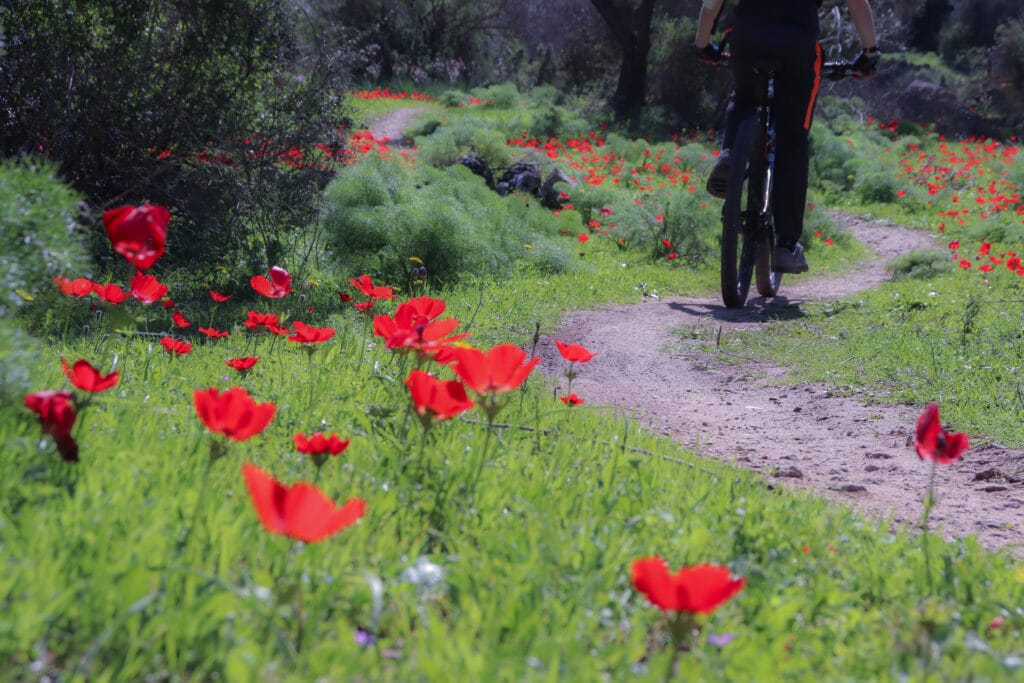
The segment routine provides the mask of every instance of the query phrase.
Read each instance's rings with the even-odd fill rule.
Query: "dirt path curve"
[[[718,298],[669,297],[592,311],[577,311],[564,319],[556,337],[563,341],[582,344],[599,355],[581,368],[572,390],[592,405],[612,405],[636,417],[642,424],[703,455],[736,463],[764,474],[767,480],[810,491],[898,525],[919,524],[922,495],[927,486],[929,466],[917,458],[911,442],[920,407],[867,405],[855,398],[833,395],[824,385],[778,383],[786,377],[786,368],[714,353],[715,334],[781,323],[798,315],[801,303],[836,299],[880,285],[886,278],[885,262],[896,256],[933,243],[930,235],[850,217],[841,217],[853,234],[876,253],[854,272],[838,276],[787,276],[782,287],[783,296],[770,301],[755,298],[742,310],[725,309]],[[987,548],[1005,547],[1024,557],[1024,486],[1019,479],[1024,453],[989,444],[972,447],[961,464],[939,468],[936,481],[938,503],[931,517],[949,539],[975,534]],[[551,337],[543,339],[542,370],[554,376],[565,369]],[[679,327],[705,331],[685,341]]]
[[[799,315],[801,303],[838,299],[879,285],[887,279],[886,263],[898,255],[935,244],[932,235],[846,216],[840,217],[850,231],[876,254],[852,272],[841,275],[786,277],[781,296],[769,301],[753,298],[743,310],[724,309],[718,297],[670,297],[568,315],[554,338],[583,345],[600,355],[582,367],[572,389],[593,405],[613,406],[636,417],[644,426],[668,436],[697,453],[735,463],[764,474],[769,481],[816,493],[881,519],[892,519],[894,525],[915,526],[921,518],[921,497],[927,485],[929,467],[917,458],[911,442],[920,407],[869,405],[855,398],[833,395],[826,387],[814,384],[779,384],[787,375],[787,368],[708,352],[709,338],[718,333],[782,323]],[[931,518],[948,539],[974,535],[988,548],[1005,547],[1024,557],[1024,483],[1020,480],[1024,453],[992,444],[973,446],[960,464],[938,469],[936,483],[938,502]],[[398,109],[370,123],[376,138],[387,137],[396,143],[423,109]],[[565,368],[550,337],[544,337],[539,352],[545,360],[540,369],[553,377]],[[677,331],[684,327],[708,332],[686,341]]]
[[[369,122],[368,126],[377,140],[387,140],[388,146],[410,146],[403,138],[403,132],[411,127],[417,118],[425,109],[421,107],[400,108]]]

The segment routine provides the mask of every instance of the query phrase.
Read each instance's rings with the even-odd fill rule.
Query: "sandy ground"
[[[552,340],[581,344],[599,356],[581,367],[572,389],[590,404],[610,406],[701,455],[730,462],[763,474],[769,485],[782,485],[811,492],[897,526],[919,526],[930,466],[918,458],[913,447],[914,428],[922,406],[886,405],[835,394],[825,385],[788,383],[788,368],[714,351],[714,336],[736,330],[788,324],[799,317],[802,304],[842,298],[879,285],[887,279],[886,263],[898,255],[935,244],[931,235],[843,215],[846,227],[875,253],[854,271],[839,275],[787,276],[775,300],[751,299],[743,310],[724,309],[718,296],[646,298],[641,303],[573,313],[565,318],[556,334],[541,339],[542,372],[556,377],[565,368]],[[1024,557],[1024,452],[977,440],[960,464],[938,467],[932,526],[950,540],[975,535],[987,549],[1003,548]],[[373,123],[375,136],[399,139],[421,110],[401,109]],[[697,331],[691,338],[678,333],[685,327]]]

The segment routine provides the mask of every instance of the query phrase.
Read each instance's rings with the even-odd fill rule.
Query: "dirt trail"
[[[787,368],[708,351],[716,334],[780,324],[799,316],[801,304],[839,299],[878,286],[887,279],[886,262],[913,249],[937,245],[928,234],[841,215],[847,228],[875,254],[852,271],[841,275],[786,276],[780,296],[772,300],[752,299],[744,309],[725,309],[717,296],[649,298],[638,304],[575,312],[564,319],[556,335],[541,338],[542,371],[553,376],[565,369],[552,339],[581,344],[600,355],[581,368],[572,388],[591,405],[608,405],[634,416],[646,427],[670,437],[698,454],[732,462],[764,474],[767,481],[813,492],[899,526],[918,525],[930,467],[916,456],[912,443],[920,406],[868,405],[856,398],[834,395],[827,387],[815,384],[784,384]],[[975,535],[989,549],[1004,547],[1024,557],[1024,452],[985,443],[973,446],[960,464],[939,467],[936,478],[937,505],[932,514],[933,524],[949,539]],[[398,140],[422,109],[400,109],[372,123],[375,136]],[[684,339],[680,327],[696,330],[692,339]]]
[[[741,329],[762,328],[799,316],[801,303],[836,299],[880,285],[886,278],[885,262],[896,256],[934,243],[923,233],[844,216],[849,230],[876,253],[853,272],[840,275],[786,276],[778,299],[754,299],[742,310],[725,309],[717,297],[668,297],[592,311],[577,311],[564,319],[556,337],[565,342],[582,344],[600,355],[582,367],[572,389],[592,405],[614,406],[635,416],[642,424],[705,456],[730,461],[764,474],[769,482],[809,490],[879,518],[892,518],[895,525],[918,525],[930,468],[916,456],[912,443],[919,407],[868,405],[856,398],[834,395],[826,387],[814,384],[783,384],[788,369],[714,352],[714,336]],[[938,503],[931,518],[948,539],[976,535],[987,548],[1005,547],[1024,556],[1024,484],[1019,480],[1024,453],[988,444],[972,447],[959,465],[939,467],[936,480]],[[550,337],[541,350],[545,372],[555,375],[565,368]],[[684,339],[679,328],[693,328],[693,339]]]

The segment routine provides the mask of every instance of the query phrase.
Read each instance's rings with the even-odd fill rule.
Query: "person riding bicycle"
[[[718,198],[725,198],[731,164],[731,148],[739,123],[753,112],[760,103],[756,77],[749,59],[769,59],[782,65],[775,77],[776,157],[773,211],[777,243],[773,256],[772,270],[785,273],[805,273],[809,267],[799,240],[802,233],[808,181],[809,153],[809,133],[821,76],[822,52],[817,40],[819,28],[818,15],[821,0],[739,0],[735,10],[735,22],[727,35],[731,47],[730,64],[735,78],[735,91],[726,113],[722,150],[707,183],[707,191]],[[880,56],[876,38],[873,15],[869,0],[845,0],[863,49],[852,66],[855,77],[869,77],[874,75]],[[723,60],[723,50],[710,39],[726,0],[703,0],[694,43],[701,61],[718,64]]]

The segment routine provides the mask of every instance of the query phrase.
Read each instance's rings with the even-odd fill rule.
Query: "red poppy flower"
[[[131,296],[130,294],[117,284],[111,283],[105,285],[98,283],[94,283],[93,291],[103,300],[115,305],[121,303]]]
[[[678,253],[676,252],[672,252],[667,255],[666,258],[671,261],[676,259],[677,257],[678,259]]]
[[[280,326],[278,317],[274,314],[270,313],[261,313],[249,310],[247,314],[247,320],[242,323],[242,325],[253,331],[257,332],[263,330],[279,335],[287,335],[291,333],[288,329]]]
[[[920,458],[930,460],[938,464],[951,464],[957,462],[969,445],[967,435],[962,433],[951,433],[943,431],[939,419],[939,405],[933,402],[926,407],[918,419],[915,442],[915,447]]]
[[[271,475],[257,467],[247,463],[242,468],[250,498],[263,525],[271,533],[284,535],[308,543],[320,541],[355,523],[365,513],[365,501],[351,497],[340,509],[316,487],[303,481],[290,487],[279,483]]]
[[[745,578],[733,579],[728,568],[716,565],[702,564],[681,568],[676,574],[671,574],[665,561],[658,556],[638,559],[632,566],[631,578],[635,588],[646,596],[651,603],[666,611],[709,614],[730,599],[745,586]]]
[[[424,355],[432,356],[453,342],[467,337],[469,333],[448,336],[461,323],[456,319],[435,320],[445,309],[445,302],[427,297],[418,297],[399,304],[393,318],[387,315],[379,315],[373,320],[374,334],[383,338],[387,349],[402,351],[413,349]]]
[[[214,388],[194,391],[194,402],[197,414],[210,431],[221,434],[235,441],[243,441],[262,432],[273,418],[276,410],[276,405],[271,402],[257,404],[243,387],[235,387],[221,392]]]
[[[577,240],[581,243],[585,243],[589,241],[590,238],[588,234],[582,233],[577,236]]]
[[[209,294],[213,301],[219,303],[225,302],[231,299],[232,297],[210,289]]]
[[[143,274],[141,271],[137,271],[129,284],[132,296],[138,300],[146,304],[150,304],[156,302],[167,293],[168,287],[159,282],[155,276]]]
[[[305,344],[323,343],[334,336],[335,330],[329,327],[314,327],[297,320],[292,325],[294,331],[293,335],[288,337],[289,341]]]
[[[54,280],[58,285],[61,293],[67,296],[74,296],[79,298],[83,298],[94,291],[96,285],[92,281],[86,278],[78,278],[71,280],[61,277],[55,277]]]
[[[585,401],[576,394],[574,393],[569,394],[571,395],[560,397],[560,400],[564,403],[569,406],[573,406],[583,404]]]
[[[84,391],[95,393],[106,391],[116,385],[119,380],[119,373],[115,371],[107,375],[103,375],[87,361],[83,359],[77,360],[72,367],[68,363],[66,359],[62,357],[61,362],[64,374],[75,387]]]
[[[670,240],[664,239],[665,240],[661,240],[661,244],[665,247],[667,248],[671,248],[672,247],[672,243]]]
[[[463,348],[455,349],[456,363],[453,367],[455,372],[469,388],[479,394],[502,394],[513,390],[524,382],[532,370],[540,361],[540,357],[535,357],[526,362],[526,352],[512,344],[499,344],[486,353],[476,348]]]
[[[421,370],[412,370],[405,382],[414,404],[414,410],[425,428],[429,429],[435,421],[447,420],[472,408],[475,404],[467,395],[464,385],[457,380],[443,381]]]
[[[163,308],[168,309],[174,308],[176,304],[174,300],[169,298],[167,298],[160,302]]]
[[[356,310],[363,311],[367,311],[373,309],[374,305],[374,301],[372,300],[362,302],[357,302],[352,305]]]
[[[165,207],[148,204],[137,206],[123,206],[108,210],[103,214],[102,219],[109,239],[115,251],[123,256],[140,270],[149,269],[165,251],[167,228],[170,218],[170,213]]]
[[[259,361],[261,357],[241,357],[230,359],[224,362],[226,365],[240,372],[246,372],[252,369]]]
[[[555,338],[556,346],[564,359],[570,362],[587,362],[597,355],[591,352],[584,347],[580,345],[564,343]]]
[[[352,301],[352,297],[346,293],[340,292],[338,292],[339,298],[342,303],[346,303]]]
[[[189,327],[193,324],[182,315],[179,311],[175,310],[172,315],[173,321],[177,327],[181,328],[185,328]]]
[[[42,391],[24,396],[24,406],[38,415],[43,433],[52,437],[63,460],[70,462],[79,462],[79,446],[70,433],[77,418],[77,414],[73,404],[71,392],[66,391]]]
[[[250,279],[250,283],[254,291],[263,296],[269,298],[282,298],[291,292],[291,276],[287,271],[280,267],[274,266],[269,271],[270,279],[261,275],[254,276]]]
[[[357,278],[348,281],[366,296],[372,299],[389,299],[394,297],[393,289],[389,287],[379,286],[375,286],[370,276],[365,274]]]
[[[225,331],[218,330],[214,328],[209,328],[200,326],[198,329],[200,333],[201,333],[208,337],[213,338],[221,338],[229,336],[231,332],[224,330]]]
[[[300,433],[295,434],[294,439],[294,445],[299,452],[313,456],[326,455],[336,456],[345,451],[350,443],[350,439],[340,440],[337,435],[333,433],[326,437],[323,433],[317,432],[307,437]]]
[[[192,345],[190,343],[175,339],[169,336],[163,336],[161,339],[161,343],[167,353],[175,355],[183,355],[191,353]]]

